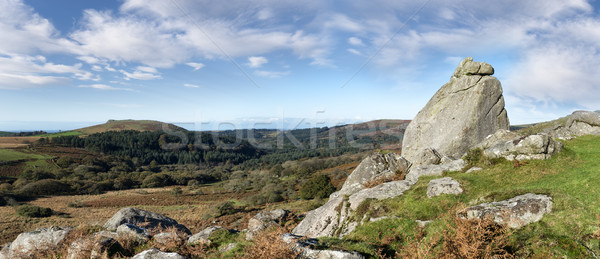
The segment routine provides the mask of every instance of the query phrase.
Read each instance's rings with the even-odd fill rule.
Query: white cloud
[[[103,71],[102,67],[97,65],[93,65],[92,68],[93,72],[94,71],[100,72]]]
[[[80,56],[76,58],[78,59],[85,62],[89,64],[96,64],[101,63],[100,59],[90,56]]]
[[[90,85],[80,85],[77,87],[84,88],[89,88],[101,90],[119,90],[132,91],[132,89],[124,88],[119,88],[103,84],[94,84]]]
[[[128,109],[135,108],[141,108],[145,106],[138,104],[131,104],[113,103],[104,103],[104,105],[120,108]]]
[[[272,71],[258,70],[254,72],[254,74],[261,77],[274,78],[279,78],[290,74],[292,72],[290,71]]]
[[[193,62],[189,62],[185,64],[195,69],[194,70],[194,71],[198,70],[204,67],[205,67],[205,65],[201,63]]]
[[[199,88],[200,86],[198,85],[185,83],[184,86],[190,88]]]
[[[249,63],[247,63],[248,66],[252,68],[258,68],[262,66],[264,64],[268,63],[268,59],[264,57],[260,56],[253,56],[248,58]]]
[[[357,55],[361,55],[361,53],[357,50],[352,48],[348,48],[347,51],[353,54]]]
[[[352,45],[359,46],[364,46],[364,45],[363,41],[359,38],[355,37],[351,37],[348,39],[348,43]]]
[[[269,9],[261,9],[257,14],[257,18],[260,20],[266,20],[273,17],[274,16],[273,12]]]
[[[155,69],[150,67],[145,67],[139,66],[135,71],[131,73],[124,70],[118,70],[124,75],[125,75],[124,79],[127,80],[133,79],[144,80],[151,80],[163,78],[157,73],[159,72]]]
[[[83,80],[95,80],[99,77],[90,72],[81,69],[82,64],[69,65],[57,64],[51,62],[47,62],[46,58],[42,56],[12,55],[0,56],[0,89],[15,89],[62,83],[66,83],[72,78]]]

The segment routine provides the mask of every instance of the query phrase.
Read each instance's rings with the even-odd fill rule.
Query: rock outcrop
[[[3,249],[0,255],[0,259],[27,258],[31,258],[31,255],[35,253],[39,253],[43,254],[53,250],[63,241],[66,236],[73,228],[68,227],[54,227],[40,228],[30,232],[26,232],[19,234],[15,240]]]
[[[369,189],[365,188],[365,184],[370,181],[383,177],[387,177],[400,172],[405,172],[410,169],[410,164],[407,160],[395,153],[390,153],[384,154],[376,153],[365,158],[347,179],[340,191],[331,194],[327,203],[320,207],[312,211],[308,212],[304,219],[293,231],[293,234],[310,237],[335,236],[342,236],[352,231],[359,224],[356,222],[349,222],[352,211],[363,201],[368,198],[382,199],[389,198],[399,195],[410,187],[410,183],[406,181],[400,181],[385,183]]]
[[[236,232],[238,231],[229,229],[219,226],[210,226],[195,234],[189,237],[187,241],[188,244],[204,244],[208,245],[212,242],[209,238],[217,231],[222,230],[230,232]]]
[[[119,253],[125,253],[124,249],[119,242],[114,239],[110,237],[105,236],[99,233],[95,233],[95,234],[78,239],[71,243],[68,249],[66,259],[92,258],[90,259],[110,258]]]
[[[523,195],[517,196],[508,200],[496,202],[480,204],[472,207],[466,208],[458,214],[468,219],[478,218],[482,219],[489,216],[497,223],[501,225],[505,225],[511,228],[519,228],[531,223],[541,220],[544,214],[551,212],[553,203],[552,202],[552,198],[548,196],[529,193]]]
[[[162,232],[163,229],[170,228],[174,228],[178,231],[190,235],[192,235],[188,228],[180,224],[175,220],[160,214],[135,208],[131,207],[127,207],[120,210],[107,221],[104,226],[108,231],[114,231],[121,225],[127,223],[132,224],[145,229],[151,232]]]
[[[314,247],[319,245],[318,240],[315,239],[301,240],[301,236],[290,234],[284,234],[281,239],[286,243],[291,245],[293,250],[300,254],[296,258],[315,259],[364,259],[365,257],[360,254],[356,252],[351,252],[338,250],[326,249],[315,249]]]
[[[574,137],[585,135],[600,135],[600,116],[597,112],[585,111],[575,111],[570,115],[566,117],[566,122],[563,124],[558,124],[553,127],[546,130],[552,137],[565,140],[570,139]]]
[[[462,193],[463,189],[460,187],[460,183],[450,177],[443,177],[445,178],[435,179],[430,181],[427,190],[427,194],[428,198],[435,197],[444,194],[451,194],[456,195]]]
[[[452,160],[459,159],[471,148],[481,142],[484,138],[500,129],[509,129],[509,122],[505,108],[500,81],[490,75],[494,73],[493,68],[488,64],[480,62],[475,62],[470,58],[466,58],[459,65],[448,83],[441,87],[437,92],[411,122],[407,127],[402,144],[403,156],[415,165],[426,165],[431,163],[430,157],[421,155],[427,149],[433,149],[442,157],[448,157]]]
[[[499,130],[487,138],[476,146],[484,149],[484,155],[491,158],[499,158],[501,157],[511,161],[514,160],[535,160],[548,159],[561,151],[563,146],[561,142],[555,140],[547,134],[543,133],[521,137],[515,133],[503,130]]]
[[[260,232],[272,226],[276,226],[282,224],[289,213],[290,212],[282,209],[277,209],[272,211],[264,211],[260,212],[249,220],[248,225],[248,232],[246,232],[246,240],[253,240],[254,236]]]

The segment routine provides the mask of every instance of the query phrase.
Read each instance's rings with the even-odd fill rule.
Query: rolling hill
[[[133,130],[138,131],[156,131],[170,129],[168,130],[184,131],[188,131],[173,124],[158,121],[148,120],[108,120],[106,123],[83,128],[59,133],[49,134],[49,136],[81,135],[88,135],[96,133],[101,133],[111,131]]]

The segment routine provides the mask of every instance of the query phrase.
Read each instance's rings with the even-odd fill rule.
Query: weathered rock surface
[[[291,245],[293,250],[301,254],[299,254],[298,258],[315,259],[363,259],[363,256],[356,252],[352,252],[336,250],[328,250],[326,249],[322,250],[314,249],[313,247],[318,245],[318,240],[314,239],[310,239],[302,241],[300,241],[301,236],[291,234],[287,233],[282,236],[282,240],[287,243]]]
[[[468,169],[465,173],[472,173],[474,172],[483,170],[483,168],[479,167],[472,167]]]
[[[183,244],[186,240],[175,232],[163,232],[153,236],[153,242],[162,246],[171,246],[176,247]]]
[[[352,230],[358,224],[350,222],[347,222],[352,211],[351,206],[355,208],[365,199],[370,197],[373,198],[393,197],[402,193],[404,189],[396,189],[396,187],[405,188],[405,183],[391,182],[380,185],[370,189],[365,189],[364,184],[380,177],[386,177],[395,174],[399,171],[405,172],[409,170],[410,164],[407,160],[397,154],[393,153],[384,154],[376,153],[365,158],[347,179],[340,191],[331,194],[327,203],[320,207],[312,211],[308,212],[304,219],[293,231],[294,234],[310,237],[335,236],[342,236]]]
[[[432,161],[423,158],[422,154],[425,149],[434,149],[442,156],[446,156],[454,160],[462,157],[466,151],[482,141],[486,137],[500,129],[509,129],[509,122],[505,108],[501,84],[495,77],[490,76],[494,71],[489,64],[478,62],[473,62],[472,58],[466,58],[459,65],[448,83],[441,87],[425,106],[409,124],[404,135],[402,147],[403,156],[415,165],[426,165]]]
[[[562,139],[570,139],[574,137],[585,135],[600,135],[600,116],[597,112],[585,111],[576,111],[567,117],[566,123],[556,125],[552,128],[546,129],[546,132],[550,134],[552,137]]]
[[[190,235],[191,233],[187,227],[183,226],[173,219],[160,214],[131,207],[127,207],[120,210],[107,221],[104,226],[108,231],[114,231],[121,225],[127,223],[135,225],[139,227],[143,227],[151,232],[155,231],[162,232],[161,230],[168,228],[174,228],[183,233]]]
[[[210,238],[213,233],[218,230],[226,230],[230,232],[234,232],[231,230],[224,228],[220,226],[210,226],[212,227],[208,227],[194,235],[189,237],[188,240],[188,244],[210,244],[211,242]]]
[[[348,202],[351,209],[354,210],[366,199],[374,199],[381,200],[390,198],[395,197],[401,195],[413,185],[408,181],[403,180],[401,181],[396,181],[384,183],[376,186],[372,188],[364,189],[360,191],[349,196]]]
[[[26,232],[19,234],[15,240],[8,246],[2,249],[0,256],[1,259],[26,258],[31,258],[31,254],[38,252],[44,253],[56,249],[60,242],[62,242],[67,234],[73,229],[69,227],[57,227],[54,226],[46,228],[40,228],[30,232]]]
[[[420,177],[425,176],[441,176],[444,172],[459,171],[463,169],[466,165],[465,161],[461,159],[457,159],[450,162],[445,163],[437,165],[428,165],[416,166],[412,167],[409,173],[407,174],[405,179],[413,184],[417,182]]]
[[[104,236],[97,233],[95,234],[75,240],[69,247],[67,253],[67,259],[91,258],[91,259],[102,258],[109,258],[118,253],[123,253],[124,250],[120,243],[113,238]]]
[[[541,220],[544,214],[551,212],[553,203],[551,197],[543,195],[538,195],[530,193],[518,196],[517,196],[508,200],[481,204],[471,207],[465,209],[458,214],[469,219],[477,218],[482,219],[488,216],[492,218],[497,224],[504,225],[513,228],[519,228],[531,223]]]
[[[429,198],[438,196],[444,194],[451,194],[456,195],[462,193],[463,189],[460,187],[460,183],[450,177],[443,177],[445,178],[435,179],[430,181],[427,190],[427,195]]]
[[[515,136],[515,133],[503,131],[498,131],[485,140],[477,146],[484,148],[484,155],[488,157],[495,158],[501,157],[510,160],[535,160],[548,159],[562,150],[562,143],[553,139],[552,137],[544,133],[522,137]],[[513,139],[509,138],[517,137]]]
[[[126,223],[119,226],[116,231],[119,236],[124,236],[131,239],[135,240],[138,242],[143,243],[147,242],[150,238],[150,236],[147,231],[146,229],[137,226],[132,224]]]
[[[132,257],[132,259],[184,259],[189,258],[175,253],[171,253],[163,252],[155,248],[151,248],[153,249],[146,250]]]
[[[259,233],[259,232],[272,226],[276,226],[281,224],[289,213],[290,212],[282,209],[278,209],[276,210],[268,211],[264,211],[260,212],[249,220],[248,225],[248,232],[246,232],[246,240],[253,240],[254,236]]]
[[[395,153],[389,153],[385,154],[377,153],[373,153],[373,154],[362,160],[355,170],[350,174],[339,192],[332,194],[335,197],[343,195],[348,195],[356,192],[364,188],[364,184],[372,180],[380,178],[392,176],[398,172],[408,172],[411,166],[410,162],[401,156]]]

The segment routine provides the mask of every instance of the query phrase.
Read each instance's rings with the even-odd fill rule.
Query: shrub
[[[23,195],[32,196],[45,195],[49,195],[64,194],[72,192],[72,187],[68,184],[57,180],[51,179],[46,179],[27,184],[18,191]]]
[[[158,173],[156,174],[152,174],[148,176],[144,179],[142,183],[142,187],[146,188],[161,187],[171,185],[172,183],[171,177],[167,174],[162,173]]]
[[[70,166],[70,165],[74,163],[73,159],[72,158],[67,156],[62,156],[64,157],[59,158],[56,162],[57,165],[62,168],[66,168]]]
[[[449,231],[445,231],[443,235],[444,239],[443,249],[442,253],[447,257],[460,258],[503,258],[512,257],[508,243],[508,238],[510,235],[509,229],[497,224],[489,217],[482,219],[470,219],[472,220],[463,219],[457,216],[453,220],[453,226],[450,226]]]
[[[328,176],[321,174],[314,177],[303,184],[300,188],[300,195],[299,193],[300,198],[304,199],[325,198],[335,191],[335,188],[331,182]]]
[[[216,211],[217,209],[218,216],[228,215],[233,214],[237,212],[234,201],[226,201],[216,206]]]
[[[244,250],[245,254],[244,257],[252,259],[255,258],[267,258],[280,259],[295,258],[299,256],[299,251],[295,251],[289,244],[285,243],[281,237],[286,231],[282,228],[276,230],[271,229],[258,234],[255,238],[253,244],[249,246]]]
[[[32,218],[49,217],[51,216],[55,213],[49,208],[41,207],[33,205],[21,205],[23,206],[18,206],[16,209],[18,215],[25,217],[34,217]]]

